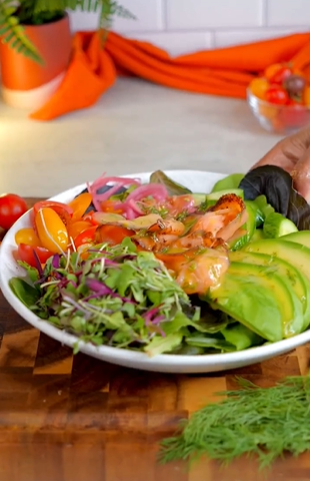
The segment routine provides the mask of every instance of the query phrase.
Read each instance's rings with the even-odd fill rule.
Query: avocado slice
[[[247,244],[242,250],[248,252],[256,252],[271,255],[275,257],[286,261],[294,266],[304,278],[307,286],[307,293],[308,293],[310,288],[310,249],[302,245],[302,246],[294,242],[285,241],[283,237],[279,239],[265,239]],[[304,314],[304,329],[308,327],[310,323],[310,298],[308,294],[306,301],[307,303],[307,308]]]
[[[258,265],[267,266],[273,269],[275,273],[279,274],[282,280],[286,285],[288,289],[294,293],[293,299],[295,314],[294,330],[293,335],[302,332],[307,326],[306,316],[309,316],[310,303],[306,301],[310,298],[310,284],[306,278],[291,264],[284,260],[267,254],[238,251],[229,253],[229,257],[231,261]]]
[[[282,237],[283,240],[292,242],[303,245],[304,246],[310,248],[310,230],[304,230],[302,231],[294,232],[286,235]]]
[[[295,308],[293,298],[295,294],[290,291],[279,275],[272,268],[265,266],[235,262],[231,262],[230,266],[219,286],[210,290],[207,296],[212,307],[220,309],[268,341],[275,342],[291,336],[292,332],[295,328],[294,324],[295,320]]]
[[[244,228],[246,232],[246,234],[239,238],[229,243],[229,249],[233,250],[233,251],[241,249],[244,246],[250,241],[255,232],[256,228],[256,212],[252,204],[245,201],[245,206],[248,214],[248,218],[244,226]]]

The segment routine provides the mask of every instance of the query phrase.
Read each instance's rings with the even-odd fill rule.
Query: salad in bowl
[[[181,183],[177,175],[156,171],[149,175],[118,177],[102,176],[93,182],[52,199],[38,202],[9,231],[0,250],[0,262],[4,267],[0,274],[1,288],[6,298],[23,317],[44,332],[73,347],[74,352],[81,350],[97,357],[121,364],[153,370],[197,372],[215,370],[252,363],[290,349],[309,340],[310,308],[310,213],[308,204],[294,189],[290,175],[278,167],[266,166],[255,169],[244,175],[216,176],[219,180],[204,188],[201,173],[192,173],[196,179],[200,178],[199,189],[191,189],[186,178]]]

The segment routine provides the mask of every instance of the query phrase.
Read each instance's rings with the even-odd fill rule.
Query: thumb
[[[293,179],[293,183],[296,190],[306,199],[309,204],[310,202],[310,147],[308,147],[300,158],[296,163],[292,171],[291,170],[291,175]]]

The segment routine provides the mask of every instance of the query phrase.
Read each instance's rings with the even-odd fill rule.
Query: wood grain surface
[[[259,364],[233,371],[201,375],[177,375],[150,373],[111,365],[81,354],[73,356],[71,350],[36,330],[19,317],[7,303],[0,292],[0,481],[310,481],[310,452],[296,458],[288,457],[277,462],[269,472],[259,473],[257,463],[243,458],[223,470],[218,463],[204,460],[189,468],[185,462],[173,463],[162,466],[157,462],[158,444],[162,438],[174,434],[179,421],[206,404],[217,400],[214,392],[234,388],[236,373],[262,386],[270,386],[285,376],[305,374],[309,368],[310,354],[310,345],[304,346],[290,353]]]

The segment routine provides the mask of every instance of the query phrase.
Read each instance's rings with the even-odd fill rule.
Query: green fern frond
[[[42,64],[43,61],[38,51],[31,41],[30,41],[25,33],[24,29],[19,22],[19,18],[15,15],[17,9],[14,0],[0,0],[0,36],[2,37],[1,41],[8,44],[13,49],[37,62]]]
[[[99,5],[101,8],[101,13],[99,23],[99,27],[104,30],[108,30],[111,28],[113,17],[116,16],[129,19],[136,19],[136,17],[127,9],[119,4],[119,2],[112,0],[97,0]]]
[[[22,25],[24,23],[35,25],[43,24],[62,17],[64,11],[68,9],[75,10],[79,8],[83,11],[94,12],[100,12],[99,23],[99,30],[102,34],[103,40],[111,26],[113,17],[118,16],[125,18],[132,19],[136,18],[130,11],[119,4],[119,2],[112,0],[0,0],[0,31],[1,41],[8,44],[13,49],[39,63],[44,63],[39,52],[27,36]]]
[[[80,0],[34,0],[34,5],[33,10],[35,14],[38,14],[42,12],[49,12],[51,13],[56,12],[65,11],[65,9],[70,8],[73,10],[75,10],[79,1]]]

